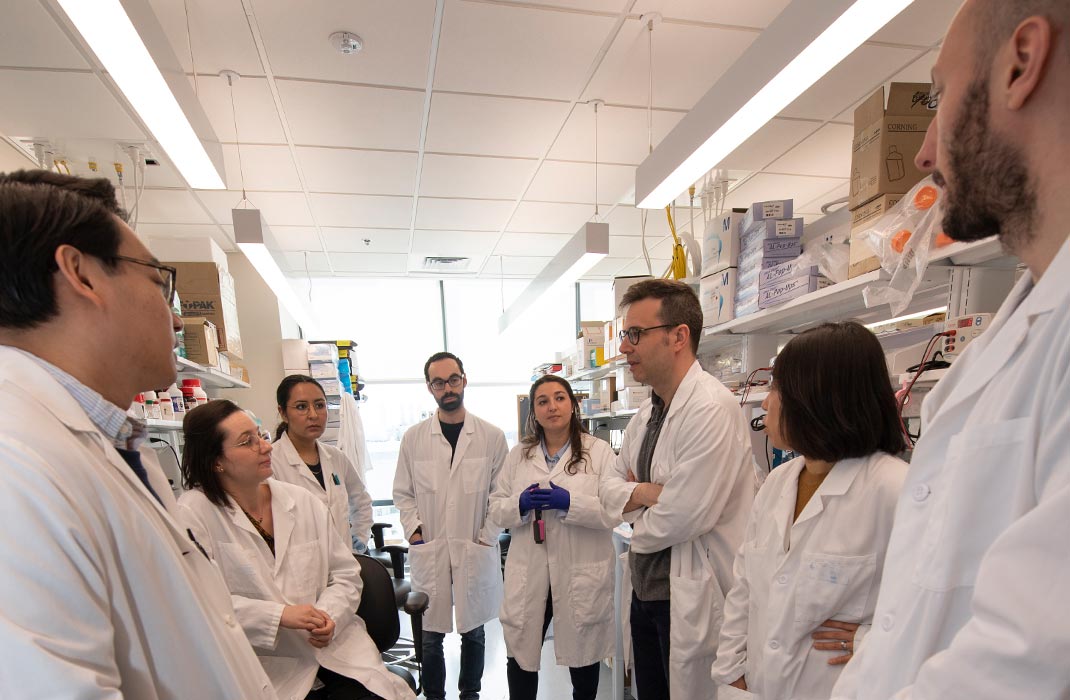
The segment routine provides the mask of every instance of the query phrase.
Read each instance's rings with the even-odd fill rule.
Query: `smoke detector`
[[[329,44],[336,50],[343,54],[348,55],[359,53],[363,47],[363,41],[361,37],[354,33],[346,31],[341,31],[333,33],[329,37]]]

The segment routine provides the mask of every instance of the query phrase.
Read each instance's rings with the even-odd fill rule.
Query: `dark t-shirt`
[[[451,464],[456,451],[457,444],[464,425],[463,421],[459,423],[445,423],[440,420],[440,424],[443,434],[451,446]]]

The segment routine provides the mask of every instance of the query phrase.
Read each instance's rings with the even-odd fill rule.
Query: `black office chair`
[[[354,555],[360,565],[363,585],[361,600],[357,613],[363,620],[371,638],[379,650],[389,670],[402,678],[416,694],[420,694],[422,683],[422,617],[429,604],[429,598],[425,593],[415,592],[409,594],[403,606],[404,611],[409,615],[413,633],[415,663],[404,651],[400,656],[393,652],[400,637],[400,623],[397,607],[389,603],[395,595],[390,574],[376,558],[365,555]],[[421,677],[420,682],[413,678],[409,668],[414,668]]]
[[[374,550],[371,555],[393,574],[392,581],[398,608],[403,607],[411,590],[411,583],[405,579],[405,559],[408,549],[406,545],[385,545],[384,531],[392,526],[387,523],[375,523],[372,527]]]

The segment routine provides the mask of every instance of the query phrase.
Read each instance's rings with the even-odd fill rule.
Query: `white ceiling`
[[[641,213],[632,206],[635,168],[788,3],[784,0],[442,0],[442,26],[436,30],[436,0],[366,0],[362,2],[263,0],[236,0],[132,0],[151,3],[224,149],[227,191],[189,190],[97,64],[54,18],[53,0],[6,3],[0,27],[0,135],[49,139],[81,174],[91,156],[105,164],[116,157],[116,142],[143,142],[164,163],[148,172],[138,214],[139,230],[150,237],[209,236],[233,251],[230,212],[245,192],[273,228],[288,273],[374,276],[411,274],[427,255],[467,255],[481,277],[532,277],[595,212],[595,114],[588,100],[604,100],[598,114],[598,213],[611,225],[610,255],[589,274],[594,279],[644,272]],[[793,197],[798,215],[814,222],[823,203],[846,194],[853,108],[888,80],[926,80],[942,33],[960,0],[919,0],[766,125],[721,164],[737,182],[725,205],[744,207],[760,199]],[[663,212],[649,212],[645,236],[656,274],[669,263],[668,226]],[[339,29],[361,34],[365,51],[352,57],[333,52],[326,37]],[[648,113],[648,41],[653,47],[653,104]],[[232,91],[217,74],[225,68],[242,74]],[[661,13],[651,37],[639,17],[645,12]],[[677,210],[678,229],[687,229],[692,216],[686,207]]]

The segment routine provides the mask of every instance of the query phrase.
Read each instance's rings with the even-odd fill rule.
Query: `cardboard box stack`
[[[169,262],[165,264],[177,269],[176,287],[181,303],[182,317],[206,318],[214,325],[218,333],[219,351],[227,354],[230,358],[240,360],[243,356],[236,306],[234,282],[230,274],[214,262]]]
[[[187,359],[191,361],[206,367],[219,367],[219,337],[215,326],[208,318],[200,317],[184,316],[184,346]]]
[[[914,165],[914,157],[921,148],[927,130],[936,113],[931,107],[931,85],[927,83],[891,83],[886,107],[884,87],[874,93],[855,110],[849,206],[852,212],[849,276],[853,278],[879,268],[879,262],[861,234],[886,213],[905,193],[926,175]]]
[[[734,305],[736,274],[740,251],[740,229],[746,210],[736,210],[711,221],[704,233],[702,245],[702,275],[699,285],[699,297],[703,313],[703,327],[718,325],[734,318]]]
[[[599,367],[605,364],[607,359],[605,343],[605,321],[581,321],[579,334],[577,336],[577,354],[579,358],[579,369],[591,369]]]

